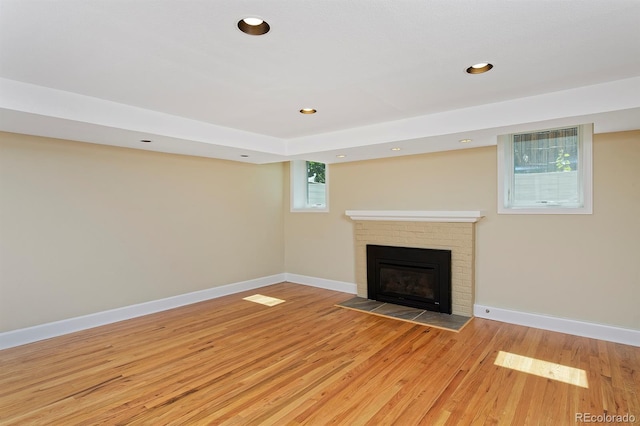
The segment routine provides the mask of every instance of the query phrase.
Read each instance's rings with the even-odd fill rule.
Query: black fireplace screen
[[[451,250],[446,250],[367,245],[367,264],[368,298],[391,303],[451,314]]]
[[[436,299],[438,291],[436,285],[437,269],[433,268],[418,268],[395,265],[380,264],[379,277],[380,281],[379,288],[382,293],[388,293],[400,295],[412,295],[416,297],[427,299]]]

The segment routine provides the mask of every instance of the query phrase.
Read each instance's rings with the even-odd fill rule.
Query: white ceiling
[[[0,0],[0,130],[120,146],[259,163],[301,158],[328,163],[493,145],[497,134],[593,121],[596,133],[640,128],[640,1],[636,0],[223,0]],[[249,36],[237,30],[236,23],[246,16],[262,17],[272,28],[265,36]],[[486,74],[472,75],[463,72],[469,65],[489,61],[495,68]],[[297,111],[305,106],[318,109],[317,115],[302,115]],[[470,144],[458,143],[463,138],[474,139]]]

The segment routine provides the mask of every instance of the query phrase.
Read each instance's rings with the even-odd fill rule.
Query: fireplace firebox
[[[451,251],[449,250],[367,245],[367,287],[369,299],[444,313],[451,314]]]

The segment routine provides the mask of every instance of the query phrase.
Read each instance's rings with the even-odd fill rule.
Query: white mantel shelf
[[[478,222],[485,214],[481,211],[416,211],[394,210],[348,210],[344,213],[353,220],[382,221],[403,221],[426,222]]]

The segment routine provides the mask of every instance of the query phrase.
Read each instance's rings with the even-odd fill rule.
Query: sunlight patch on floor
[[[507,352],[500,351],[493,365],[495,365],[507,368],[566,383],[585,388],[588,388],[588,382],[585,370],[575,368],[554,363]]]
[[[249,296],[242,299],[245,300],[257,303],[268,306],[274,306],[284,302],[286,301],[284,300],[258,294],[254,294],[256,295]]]

